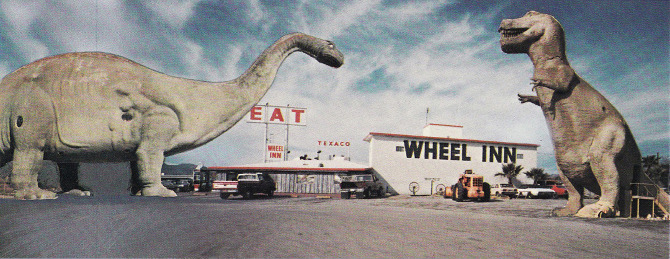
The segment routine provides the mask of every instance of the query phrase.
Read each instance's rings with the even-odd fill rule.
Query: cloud
[[[257,0],[232,4],[204,1],[166,1],[132,2],[99,0],[97,6],[92,2],[3,1],[0,7],[8,27],[5,41],[29,61],[60,52],[97,50],[119,54],[171,75],[211,81],[229,80],[238,77],[264,49],[285,33],[299,31],[333,41],[345,55],[345,65],[338,69],[330,68],[301,53],[290,56],[282,65],[273,86],[260,103],[288,104],[308,108],[308,127],[290,127],[290,146],[295,156],[316,152],[318,140],[351,141],[350,149],[324,149],[324,153],[350,154],[356,162],[367,163],[367,144],[361,140],[370,132],[419,134],[426,121],[426,108],[430,108],[428,122],[462,125],[467,138],[541,144],[540,153],[549,156],[553,153],[549,132],[540,109],[532,104],[520,104],[516,99],[516,93],[532,94],[529,81],[533,66],[525,55],[505,55],[499,49],[496,28],[502,13],[509,12],[517,16],[527,10],[508,10],[515,5],[466,3],[483,11],[462,10],[463,3],[448,1],[322,1],[266,2]],[[663,65],[629,63],[625,72],[615,73],[598,66],[618,62],[607,48],[598,50],[582,49],[569,58],[578,73],[607,96],[626,118],[639,142],[668,142],[668,102],[667,59]],[[262,161],[264,126],[241,122],[208,145],[168,158],[173,162],[203,162],[207,165],[232,165]],[[594,45],[575,28],[570,31],[570,46]],[[271,125],[270,132],[275,141],[283,141],[285,127]],[[18,67],[1,59],[0,71]]]
[[[481,59],[482,54],[499,52],[496,32],[489,33],[478,20],[483,18],[463,15],[451,20],[438,20],[426,25],[425,15],[448,3],[422,3],[430,8],[419,11],[414,4],[399,5],[386,12],[378,2],[368,2],[365,11],[360,6],[347,9],[335,10],[333,14],[326,14],[323,23],[304,23],[306,31],[325,31],[339,41],[334,42],[345,51],[345,66],[335,70],[324,66],[304,55],[295,54],[287,59],[280,70],[273,86],[262,101],[277,105],[291,104],[308,108],[309,123],[307,127],[291,130],[290,149],[306,152],[322,148],[315,144],[320,140],[350,141],[352,145],[348,150],[336,149],[327,151],[336,154],[348,154],[361,163],[367,163],[367,144],[361,140],[370,132],[420,134],[426,119],[425,109],[430,107],[429,122],[464,125],[465,137],[480,139],[542,144],[541,152],[553,153],[545,121],[538,107],[531,105],[522,105],[515,99],[518,92],[531,92],[528,79],[533,71],[528,59],[502,54],[493,59]],[[252,157],[237,156],[221,150],[231,148],[249,154],[243,147],[218,146],[230,139],[244,139],[250,143],[250,149],[255,150],[262,144],[263,130],[260,125],[239,123],[233,128],[206,148],[225,155],[218,163],[237,163],[258,162]],[[406,44],[406,39],[377,35],[381,38],[353,47],[359,37],[373,31],[382,32],[391,28],[405,31],[404,27],[434,27],[432,33],[419,35],[413,39],[413,44]],[[328,21],[337,20],[332,17],[338,17],[337,30],[329,30]],[[399,14],[402,25],[387,23]],[[297,13],[306,15],[308,7],[301,7]],[[314,8],[324,13],[331,7]]]
[[[26,57],[26,59],[32,61],[43,57],[48,54],[48,50],[47,46],[34,37],[33,26],[36,20],[41,17],[40,14],[44,4],[36,1],[31,2],[21,1],[4,1],[0,6],[10,28],[8,31],[8,35],[20,53]]]
[[[162,0],[160,1],[145,1],[144,4],[155,13],[157,17],[174,28],[179,29],[183,27],[186,22],[190,19],[193,14],[193,10],[196,4],[201,1],[195,0]]]
[[[625,96],[617,96],[610,100],[623,115],[629,125],[631,125],[631,131],[635,134],[637,142],[658,141],[667,140],[670,135],[670,125],[667,124],[670,120],[670,115],[668,107],[669,102],[667,95],[659,94],[662,89],[650,89],[646,91],[639,91],[627,93]]]

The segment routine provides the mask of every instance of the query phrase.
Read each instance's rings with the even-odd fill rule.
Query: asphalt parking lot
[[[238,198],[222,200],[216,195],[182,195],[176,198],[133,197],[125,195],[82,197],[63,197],[46,201],[19,201],[0,198],[0,257],[326,257],[330,258],[355,257],[375,258],[384,257],[457,257],[498,258],[502,257],[545,258],[553,257],[570,258],[668,258],[669,221],[626,219],[622,218],[606,219],[559,218],[548,216],[552,208],[564,205],[565,200],[535,200],[517,199],[486,202],[457,202],[437,197],[394,196],[381,199],[357,200],[276,197],[244,200]]]

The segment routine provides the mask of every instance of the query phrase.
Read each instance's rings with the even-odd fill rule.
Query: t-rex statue
[[[630,129],[623,117],[606,98],[575,73],[566,58],[564,32],[560,23],[551,15],[530,11],[520,18],[503,20],[499,26],[501,50],[506,53],[526,53],[530,58],[534,66],[534,74],[530,81],[536,96],[518,94],[521,103],[530,102],[541,107],[550,130],[560,176],[567,188],[569,198],[566,207],[554,209],[553,214],[558,216],[601,217],[614,217],[618,208],[624,208],[624,191],[630,190],[630,182],[648,179],[641,171],[641,155]],[[583,196],[585,189],[601,195],[597,203],[583,206]]]
[[[58,163],[62,190],[88,195],[78,183],[77,171],[79,162],[131,162],[131,191],[133,195],[175,197],[175,193],[161,185],[161,169],[164,157],[196,148],[214,139],[229,129],[247,113],[268,91],[282,62],[293,52],[300,51],[327,65],[338,68],[343,64],[343,56],[331,42],[300,33],[294,33],[282,37],[263,52],[241,76],[233,80],[219,83],[199,81],[170,76],[150,69],[123,57],[100,52],[70,53],[44,58],[24,66],[4,77],[0,83],[0,167],[13,160],[11,179],[16,199],[56,199],[56,193],[38,188],[37,175],[42,159]]]

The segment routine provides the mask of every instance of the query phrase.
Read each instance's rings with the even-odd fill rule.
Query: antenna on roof
[[[427,107],[426,110],[425,121],[425,125],[428,125],[429,109],[429,107]]]

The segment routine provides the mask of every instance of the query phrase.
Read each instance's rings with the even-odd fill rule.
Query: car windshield
[[[255,180],[257,179],[256,175],[238,175],[238,180]]]

